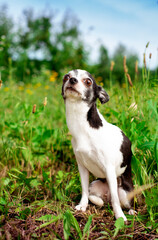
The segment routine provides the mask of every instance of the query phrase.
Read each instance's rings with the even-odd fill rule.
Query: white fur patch
[[[94,195],[89,195],[89,200],[94,204],[100,207],[102,207],[104,204],[103,200],[101,198]]]

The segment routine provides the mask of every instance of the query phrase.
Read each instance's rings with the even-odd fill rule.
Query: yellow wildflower
[[[47,90],[50,88],[47,84],[44,88]]]
[[[40,87],[41,85],[40,81],[38,84],[37,82],[34,86],[35,89]]]
[[[52,71],[52,76],[53,74],[55,78],[56,77],[58,76],[58,73],[54,71]]]
[[[52,71],[52,73],[49,80],[51,81],[49,82],[54,82],[56,79],[58,75],[58,73],[54,71]]]
[[[53,82],[57,79],[52,75],[51,75],[49,80],[51,81],[49,82]]]
[[[32,86],[29,82],[27,85],[26,83],[26,88],[30,88]]]
[[[32,93],[34,92],[29,89],[26,89],[26,93],[30,95],[34,94]]]
[[[20,91],[24,90],[24,87],[23,86],[19,86],[18,88]]]
[[[38,84],[37,82],[34,86],[34,89],[36,89],[40,87],[41,85],[40,81]]]
[[[6,87],[4,89],[5,92],[9,91],[9,89],[10,88]]]
[[[122,85],[123,88],[126,88],[126,84],[124,82]]]

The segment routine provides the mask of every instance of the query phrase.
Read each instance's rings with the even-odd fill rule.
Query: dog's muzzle
[[[69,90],[69,91],[78,93],[80,96],[80,94],[76,89],[71,86],[68,86],[68,88],[67,86],[65,91]]]
[[[68,85],[65,90],[65,91],[69,90],[69,91],[78,93],[80,96],[80,93],[76,90],[75,86],[78,82],[79,81],[75,78],[73,77],[69,79]]]
[[[72,85],[74,85],[78,83],[78,80],[75,78],[70,78],[69,83]]]

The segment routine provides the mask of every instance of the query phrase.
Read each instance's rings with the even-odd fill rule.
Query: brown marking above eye
[[[68,81],[70,78],[69,74],[66,74],[63,79],[64,82]]]
[[[84,80],[83,78],[83,83],[88,87],[90,87],[92,84],[92,82],[90,78],[85,78]]]

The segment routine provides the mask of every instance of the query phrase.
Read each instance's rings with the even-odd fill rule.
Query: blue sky
[[[147,56],[152,52],[152,58],[149,66],[152,68],[158,65],[158,0],[5,0],[5,4],[8,4],[9,12],[16,20],[20,17],[23,9],[29,8],[33,8],[37,14],[40,11],[50,9],[50,8],[56,12],[56,18],[58,21],[62,17],[66,10],[72,11],[75,16],[80,20],[80,29],[82,33],[81,37],[85,40],[87,48],[91,51],[91,58],[94,62],[98,55],[98,48],[101,43],[106,46],[111,56],[120,42],[124,44],[130,51],[138,54],[140,59],[140,66],[143,61],[143,55],[147,42],[151,41],[147,50]],[[93,30],[88,30],[93,25]],[[4,1],[0,0],[0,4],[4,3]]]

